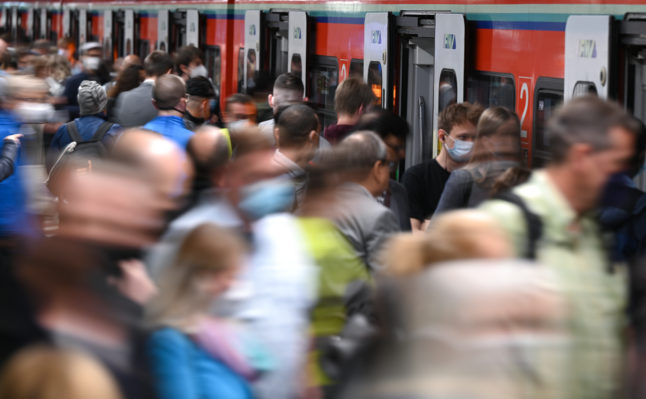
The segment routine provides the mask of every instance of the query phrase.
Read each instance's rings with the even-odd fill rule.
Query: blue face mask
[[[456,162],[466,162],[470,159],[473,146],[473,142],[469,142],[452,138],[448,135],[444,136],[453,140],[454,144],[453,148],[445,147],[447,151],[449,156]]]
[[[239,209],[252,220],[257,220],[271,214],[287,211],[293,205],[295,198],[295,190],[293,185],[289,179],[281,177],[249,184],[241,189],[241,200],[238,205]]]

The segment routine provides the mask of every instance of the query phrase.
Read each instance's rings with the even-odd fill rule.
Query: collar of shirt
[[[274,154],[273,161],[279,166],[285,169],[290,176],[300,176],[305,174],[305,170],[297,164],[280,152],[277,148]]]
[[[155,79],[151,78],[147,78],[141,83],[143,84],[147,84],[154,85],[155,83]]]

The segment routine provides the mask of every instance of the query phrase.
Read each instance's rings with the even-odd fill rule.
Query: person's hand
[[[24,135],[19,133],[17,134],[10,135],[5,137],[4,140],[11,141],[19,145],[20,145],[20,140],[23,136]]]
[[[157,288],[147,272],[144,264],[140,261],[135,259],[123,260],[119,262],[119,266],[122,272],[122,278],[110,277],[108,281],[123,295],[138,304],[143,305],[153,296],[157,293]]]

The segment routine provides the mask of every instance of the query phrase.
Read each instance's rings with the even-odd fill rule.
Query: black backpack
[[[102,142],[105,135],[112,127],[114,123],[105,121],[98,128],[90,140],[83,140],[76,126],[75,121],[70,121],[65,125],[72,142],[65,147],[59,155],[50,170],[46,183],[49,185],[53,180],[61,167],[69,161],[73,161],[77,163],[81,166],[91,166],[91,161],[105,157],[107,151],[105,146]]]
[[[505,201],[517,206],[521,212],[527,228],[527,238],[525,252],[523,258],[530,260],[536,260],[536,250],[538,241],[541,239],[543,231],[543,224],[541,218],[530,210],[523,199],[519,196],[509,191],[496,195],[493,199]]]

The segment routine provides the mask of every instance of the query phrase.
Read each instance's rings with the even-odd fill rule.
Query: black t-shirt
[[[445,185],[449,177],[450,173],[445,169],[434,159],[433,160],[416,165],[406,170],[402,181],[408,194],[410,217],[422,221],[432,216],[437,206]]]

